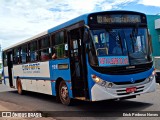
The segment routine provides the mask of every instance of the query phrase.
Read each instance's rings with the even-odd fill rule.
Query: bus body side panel
[[[102,74],[93,70],[88,63],[88,83],[89,88],[90,100],[95,101],[111,99],[114,99],[123,97],[132,96],[137,94],[141,94],[155,91],[156,87],[155,80],[155,76],[152,81],[148,82],[147,81],[149,76],[153,74],[152,73],[154,69],[152,67],[150,70],[143,72],[134,74],[124,75],[112,75]],[[136,83],[124,85],[115,85],[114,88],[111,88],[103,87],[97,84],[92,80],[91,75],[93,74],[106,81],[111,82],[131,82],[131,79],[135,80],[133,81],[140,80],[144,79],[144,81],[136,84]],[[137,92],[135,93],[129,93],[131,94],[126,93],[126,88],[130,88],[131,87],[135,87],[137,88]],[[122,95],[117,95],[119,94],[118,91],[123,91]]]
[[[72,99],[73,98],[72,91],[71,89],[70,89],[72,85],[71,84],[70,68],[70,64],[68,63],[70,63],[68,57],[67,59],[51,60],[50,62],[50,66],[49,64],[50,68],[50,77],[53,82],[51,82],[52,88],[52,94],[55,95],[56,95],[56,83],[58,79],[61,79],[65,81],[67,85],[69,93],[69,95]]]
[[[51,84],[49,68],[49,63],[48,61],[46,62],[30,63],[26,64],[13,66],[14,76],[14,80],[15,82],[18,76],[21,80],[23,90],[32,91],[41,93],[48,94],[52,95],[52,91]],[[19,72],[16,72],[17,71]]]
[[[9,80],[8,71],[8,67],[4,67],[3,69],[4,79],[4,84],[8,86],[9,86]]]
[[[13,83],[13,87],[14,85],[17,89],[17,85],[16,82],[18,75],[21,79],[23,76],[23,70],[22,65],[13,65],[13,72],[12,76],[14,76]],[[25,84],[22,84],[23,89],[25,90],[24,87]],[[21,80],[22,82],[22,79]]]

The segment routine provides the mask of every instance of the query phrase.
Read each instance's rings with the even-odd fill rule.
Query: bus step
[[[10,86],[10,88],[14,88],[15,90],[15,86]]]
[[[86,98],[84,97],[75,97],[75,99],[82,100],[86,100]]]

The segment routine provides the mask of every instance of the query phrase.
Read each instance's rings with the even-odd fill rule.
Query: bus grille
[[[141,80],[137,80],[133,83],[131,81],[123,82],[113,82],[114,84],[119,85],[124,85],[131,84],[139,83],[145,81],[145,79],[139,79]]]
[[[126,89],[122,89],[124,90],[116,90],[116,94],[119,95],[129,95],[131,93],[126,93]],[[136,87],[137,90],[133,93],[138,93],[143,92],[144,88],[144,86],[140,86],[142,87]]]

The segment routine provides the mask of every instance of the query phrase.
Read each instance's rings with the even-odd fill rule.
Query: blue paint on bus
[[[86,14],[81,16],[80,16],[76,18],[64,23],[55,27],[48,30],[48,33],[51,33],[58,30],[62,29],[71,25],[77,23],[81,21],[84,21],[86,25],[88,22],[88,15],[90,14]]]
[[[55,95],[56,95],[56,83],[58,79],[61,79],[65,81],[69,90],[69,95],[72,99],[72,91],[70,90],[71,86],[71,78],[70,67],[69,58],[65,58],[67,59],[52,60],[49,62],[50,75],[50,79],[53,81],[54,81],[56,82],[51,82],[52,88],[52,94]]]
[[[58,78],[62,78],[64,80],[71,80],[70,72],[70,68],[69,59],[68,58],[66,59],[52,60],[49,62],[50,72],[50,76],[51,80],[57,80]],[[68,68],[64,68],[64,69],[59,67],[61,67],[61,65],[68,65]]]

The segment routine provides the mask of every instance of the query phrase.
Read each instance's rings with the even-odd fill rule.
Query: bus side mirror
[[[153,52],[152,43],[152,38],[150,34],[148,35],[149,41],[149,46],[151,51],[149,52]]]
[[[88,54],[89,50],[89,46],[90,45],[86,44],[86,51]]]
[[[85,31],[84,34],[84,43],[88,43],[89,41],[89,36],[88,31]]]

